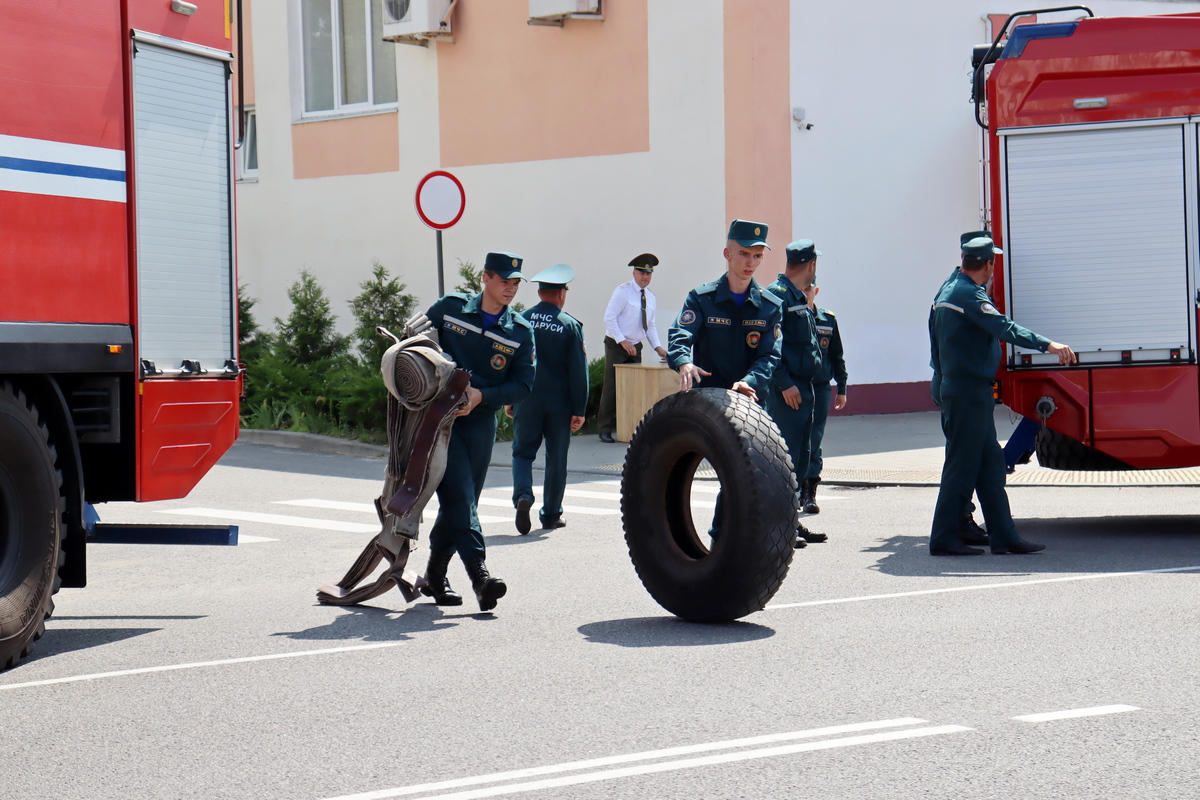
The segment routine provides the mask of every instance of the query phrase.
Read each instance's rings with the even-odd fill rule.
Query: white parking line
[[[1200,570],[1200,565],[1191,566],[1122,572],[1090,574],[1065,577],[987,584],[969,585],[887,594],[820,600],[783,604],[773,604],[766,606],[764,610],[778,610],[782,609],[899,598],[944,593],[1028,586],[1042,584],[1112,578],[1140,575],[1168,573]]]
[[[1053,712],[1040,713],[1013,717],[1012,719],[1030,722],[1039,722],[1110,714],[1141,710],[1140,708],[1128,705],[1116,704],[1111,705]]]
[[[195,662],[81,675],[20,683],[0,685],[0,691],[80,682],[117,677],[246,663],[321,655],[366,650],[389,648],[400,646],[406,642],[385,642],[377,643],[292,652],[201,662]]]
[[[466,778],[387,789],[337,797],[329,800],[377,800],[547,775],[702,753],[871,730],[925,724],[925,719],[902,718],[892,720],[844,725],[655,750],[510,771]],[[444,800],[486,797],[686,768],[731,761],[739,761],[797,752],[881,741],[971,730],[961,726],[941,726],[761,749],[612,770],[606,770],[562,778],[493,787],[446,795],[426,795],[426,800]]]

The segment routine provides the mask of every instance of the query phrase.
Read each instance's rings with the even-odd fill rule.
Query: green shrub
[[[383,326],[397,335],[402,335],[403,324],[413,315],[417,305],[417,297],[406,293],[407,285],[399,282],[399,278],[389,278],[386,268],[377,260],[373,262],[372,278],[360,284],[361,293],[349,302],[357,324],[353,334],[357,341],[357,348],[361,358],[365,364],[378,366],[385,351],[391,345],[391,341],[376,332],[376,326]]]
[[[288,289],[288,296],[294,306],[287,320],[275,319],[277,333],[273,338],[273,350],[276,355],[300,365],[309,365],[343,356],[350,350],[348,338],[335,332],[335,316],[331,311],[329,300],[310,272],[303,270],[299,279]]]

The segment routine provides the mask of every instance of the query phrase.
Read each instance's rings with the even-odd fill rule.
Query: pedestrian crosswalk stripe
[[[359,533],[369,533],[378,532],[379,527],[378,523],[371,525],[331,520],[254,512],[207,508],[184,508],[182,509],[160,509],[158,513],[226,520],[233,520],[300,527]]]

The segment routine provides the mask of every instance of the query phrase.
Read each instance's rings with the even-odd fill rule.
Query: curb
[[[241,429],[238,440],[250,444],[257,444],[341,455],[376,457],[387,457],[387,447],[310,433],[300,432],[250,429]]]

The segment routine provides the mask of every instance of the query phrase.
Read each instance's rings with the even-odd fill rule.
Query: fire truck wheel
[[[650,595],[666,610],[686,620],[701,622],[730,621],[762,609],[782,584],[792,560],[798,519],[797,490],[793,471],[780,432],[765,410],[743,395],[720,389],[705,388],[671,395],[655,404],[638,425],[627,452],[621,486],[621,506],[626,541],[635,570]],[[721,484],[722,529],[711,545],[696,532],[691,505],[693,475],[704,459],[712,465]],[[697,510],[697,520],[707,530],[711,510]]]
[[[1076,471],[1126,471],[1134,468],[1126,463],[1081,443],[1049,428],[1042,428],[1036,439],[1036,451],[1039,464],[1050,469]]]
[[[38,412],[21,391],[8,382],[0,382],[0,670],[12,667],[29,653],[33,643],[43,635],[45,621],[53,611],[52,597],[60,583],[58,572],[64,558],[61,547],[63,500],[61,495],[62,477],[56,466],[56,454],[45,425],[39,421]]]

